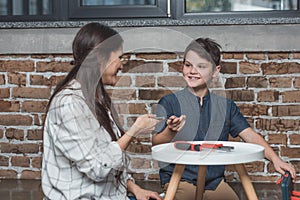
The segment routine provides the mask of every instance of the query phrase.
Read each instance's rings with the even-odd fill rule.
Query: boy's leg
[[[234,191],[229,185],[228,183],[224,182],[224,180],[222,180],[216,189],[217,190],[205,190],[203,197],[204,200],[239,200],[238,196],[237,195]]]
[[[177,189],[174,200],[195,200],[196,188],[197,187],[192,184],[184,181],[182,182],[180,182]],[[169,184],[165,184],[164,187],[164,191],[166,191]]]
[[[236,194],[230,186],[222,180],[221,182],[216,189],[217,190],[205,190],[203,197],[204,200],[239,200],[238,196]],[[175,196],[174,200],[193,200],[195,199],[196,191],[196,186],[190,183],[186,182],[180,182],[177,190]],[[165,192],[167,190],[168,184],[167,183],[164,187]]]

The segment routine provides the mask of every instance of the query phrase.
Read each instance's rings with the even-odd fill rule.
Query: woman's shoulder
[[[84,98],[81,88],[81,86],[79,82],[75,80],[72,80],[68,85],[59,92],[57,93],[53,99],[53,101],[73,101],[82,100],[82,98]]]

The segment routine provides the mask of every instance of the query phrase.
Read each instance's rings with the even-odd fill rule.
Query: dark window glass
[[[5,16],[23,16],[44,15],[48,15],[52,14],[52,0],[0,0],[0,15]]]
[[[188,13],[214,12],[235,11],[272,11],[277,10],[281,11],[286,10],[297,10],[298,6],[298,0],[185,0],[185,12]]]
[[[86,6],[103,6],[120,5],[155,5],[155,0],[82,0],[81,3],[81,5]]]

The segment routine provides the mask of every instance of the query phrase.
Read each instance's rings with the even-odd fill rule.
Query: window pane
[[[116,5],[155,5],[155,0],[81,0],[81,5],[86,6],[99,6]]]
[[[260,11],[281,10],[297,10],[298,2],[298,0],[185,0],[185,11],[186,13],[209,12],[232,11]]]
[[[50,15],[53,13],[52,8],[53,0],[0,0],[0,16],[17,16],[28,15],[32,16],[39,15]]]
[[[8,14],[8,10],[7,7],[8,9],[7,1],[8,0],[0,0],[0,15],[7,15]]]

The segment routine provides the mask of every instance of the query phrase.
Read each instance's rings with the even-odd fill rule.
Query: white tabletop
[[[214,141],[195,141],[191,143],[200,144],[204,142],[212,144],[222,144],[225,146],[232,146],[235,148],[229,152],[225,152],[213,149],[206,149],[199,151],[188,151],[175,149],[174,143],[169,143],[158,145],[152,147],[152,158],[159,161],[169,163],[183,164],[200,165],[219,165],[238,164],[256,161],[264,158],[264,147],[259,145],[241,142],[236,142]]]

